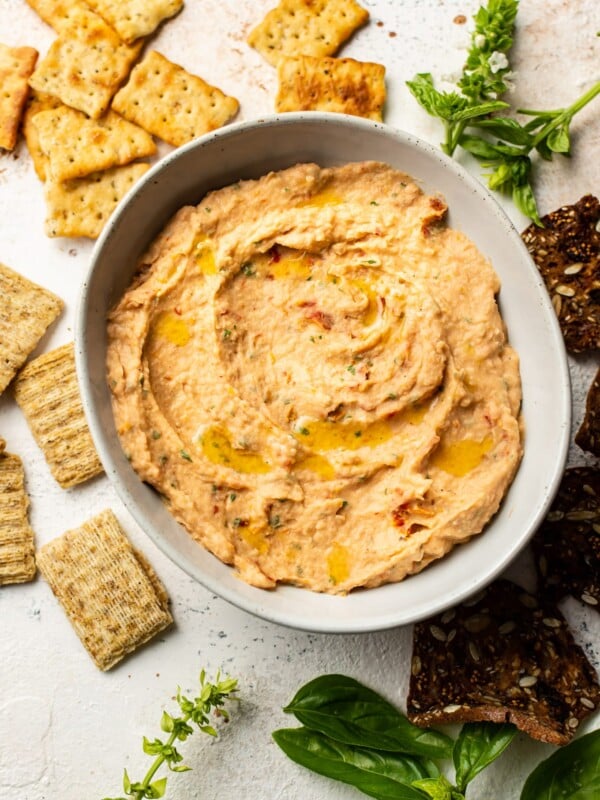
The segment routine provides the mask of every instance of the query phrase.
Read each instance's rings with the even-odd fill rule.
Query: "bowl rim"
[[[92,381],[86,356],[86,319],[91,300],[89,287],[105,246],[121,218],[148,184],[186,154],[215,142],[222,142],[259,127],[287,126],[309,121],[315,123],[381,132],[405,146],[414,147],[441,162],[487,205],[512,242],[526,254],[539,287],[545,286],[516,228],[498,201],[479,180],[462,165],[425,140],[391,125],[348,115],[325,112],[287,112],[262,116],[256,119],[238,122],[208,133],[166,154],[142,176],[119,203],[94,246],[79,296],[75,318],[75,360],[83,405],[89,428],[101,462],[112,486],[141,529],[170,560],[206,589],[237,607],[259,618],[298,630],[320,633],[362,633],[388,629],[425,619],[467,598],[486,586],[503,572],[527,544],[549,509],[558,490],[567,460],[570,438],[572,407],[570,376],[564,340],[556,316],[547,314],[551,305],[549,297],[542,297],[557,362],[556,367],[561,374],[560,386],[563,391],[553,400],[562,404],[564,423],[557,438],[554,471],[546,486],[545,495],[529,527],[511,542],[511,546],[493,566],[460,587],[442,601],[431,603],[426,610],[408,615],[400,613],[361,621],[329,620],[326,615],[316,619],[299,613],[295,616],[275,608],[266,608],[257,600],[251,600],[208,575],[199,575],[196,567],[188,562],[183,554],[156,530],[144,511],[131,495],[119,475],[107,435],[100,424],[92,389]],[[293,587],[297,591],[307,592],[311,590]],[[374,592],[377,588],[360,591]],[[260,593],[271,590],[255,589]]]

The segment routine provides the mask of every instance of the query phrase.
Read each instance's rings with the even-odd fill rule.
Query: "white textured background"
[[[54,482],[9,392],[0,399],[0,433],[24,460],[31,503],[30,517],[39,546],[108,506],[114,509],[133,542],[145,552],[170,591],[176,626],[106,675],[99,672],[86,654],[44,581],[0,588],[0,798],[6,800],[92,800],[120,794],[123,767],[140,780],[150,760],[141,752],[141,736],[157,737],[162,709],[175,710],[172,698],[178,684],[191,693],[202,665],[212,674],[218,667],[239,678],[242,700],[217,743],[197,734],[180,748],[195,771],[169,777],[168,798],[213,800],[224,797],[247,799],[362,798],[356,790],[309,773],[287,760],[269,738],[273,729],[293,723],[279,711],[301,683],[323,672],[340,671],[368,683],[401,707],[406,697],[411,641],[410,627],[368,635],[346,636],[318,635],[296,632],[254,619],[211,595],[168,561],[129,517],[105,477],[65,492]],[[453,22],[458,15],[472,16],[478,0],[361,0],[371,13],[371,22],[342,50],[342,54],[386,64],[389,101],[385,121],[438,144],[442,129],[417,106],[403,83],[418,71],[430,71],[438,79],[451,79],[461,69],[470,26]],[[247,33],[276,2],[270,0],[186,0],[184,11],[162,29],[153,47],[241,100],[240,120],[272,112],[276,83],[274,70],[244,42]],[[567,105],[600,77],[600,6],[596,0],[521,0],[517,39],[511,61],[518,74],[514,104],[540,108]],[[0,154],[0,260],[63,297],[67,311],[39,347],[42,352],[72,339],[75,304],[93,245],[88,240],[46,239],[43,232],[44,206],[41,187],[22,143],[13,154]],[[541,214],[600,189],[600,102],[599,98],[575,119],[573,158],[544,164],[536,185]],[[553,749],[519,735],[503,758],[476,780],[469,793],[473,800],[517,800],[525,775]],[[32,45],[43,54],[55,35],[22,0],[0,0],[0,41],[10,45]],[[564,607],[595,666],[600,667],[600,627],[598,616],[572,601]],[[585,395],[597,362],[593,357],[570,359],[574,400],[574,431],[581,420]],[[512,576],[527,574],[528,560],[526,552],[509,571]],[[569,464],[594,463],[573,445]],[[504,205],[520,231],[526,222],[510,206]],[[597,716],[586,727],[599,727]]]

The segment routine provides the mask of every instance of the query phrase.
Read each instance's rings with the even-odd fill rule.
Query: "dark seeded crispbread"
[[[522,237],[548,288],[563,334],[567,348],[572,352],[582,352],[600,347],[600,201],[592,195],[586,195],[573,205],[566,205],[543,217],[544,229],[532,224],[523,232]]]
[[[600,611],[600,470],[590,467],[576,467],[565,471],[558,494],[545,520],[536,533],[532,541],[537,570],[545,595],[557,602],[566,595],[571,595]]]
[[[600,457],[600,368],[596,374],[587,395],[585,415],[581,425],[575,437],[575,442],[579,447]]]
[[[578,729],[581,721],[595,710],[600,702],[600,686],[594,670],[581,649],[575,642],[562,615],[555,606],[526,592],[520,586],[505,580],[498,580],[476,597],[448,611],[417,624],[414,629],[412,665],[408,702],[408,718],[421,727],[443,723],[485,721],[512,723],[535,739],[559,745],[567,743]]]

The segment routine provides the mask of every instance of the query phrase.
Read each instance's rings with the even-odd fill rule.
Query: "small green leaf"
[[[508,117],[494,117],[487,119],[472,120],[471,125],[483,130],[492,136],[495,136],[511,144],[530,147],[532,143],[532,136],[530,132],[517,121]]]
[[[487,101],[487,102],[475,105],[472,105],[454,113],[451,119],[455,122],[468,120],[472,120],[473,118],[487,115],[497,111],[503,110],[509,108],[509,104],[502,101]]]
[[[173,717],[165,711],[163,711],[160,724],[163,731],[168,733],[172,732],[174,723]]]
[[[480,159],[485,159],[490,161],[499,159],[499,153],[489,141],[478,136],[474,136],[469,134],[463,134],[459,140],[460,146],[468,152]]]
[[[192,768],[185,765],[178,765],[174,766],[170,764],[169,765],[169,769],[174,772],[182,772],[191,771]]]
[[[545,140],[550,150],[554,152],[566,155],[570,153],[570,146],[569,123],[565,122],[564,124],[550,131]]]
[[[512,196],[513,201],[519,210],[535,223],[539,227],[544,227],[539,216],[537,205],[533,191],[529,183],[521,185],[513,185]]]
[[[156,755],[160,754],[164,745],[162,741],[158,739],[156,739],[152,742],[144,736],[143,739],[143,752],[149,755]]]
[[[123,787],[126,794],[130,794],[131,792],[131,782],[126,769],[124,770],[123,781]]]
[[[162,798],[164,795],[166,790],[167,778],[163,777],[151,783],[149,788],[152,792],[146,796],[153,799]]]
[[[411,784],[422,791],[433,800],[453,800],[453,788],[449,781],[442,775],[436,778],[428,778],[415,781]]]
[[[517,733],[514,725],[483,722],[480,723],[468,723],[463,726],[455,743],[453,751],[453,760],[456,772],[456,785],[462,793],[475,776],[501,755]]]

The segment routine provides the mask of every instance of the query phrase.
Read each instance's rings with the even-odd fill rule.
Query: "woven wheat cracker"
[[[49,160],[49,176],[52,180],[60,182],[85,176],[95,172],[126,164],[137,159],[153,155],[157,150],[152,138],[147,132],[111,111],[98,120],[92,120],[82,113],[66,106],[62,106],[56,109],[39,112],[32,122],[38,133],[40,147]]]
[[[42,449],[53,476],[63,488],[68,488],[83,482],[103,472],[91,438],[81,402],[75,369],[74,348],[72,342],[47,353],[28,363],[17,376],[14,385],[15,397],[25,416],[38,445]]]
[[[217,88],[208,84],[198,76],[193,75],[155,51],[151,51],[133,70],[129,82],[116,94],[111,107],[127,119],[174,146],[179,146],[228,122],[237,112],[240,103],[234,98],[226,95]]]
[[[46,185],[46,199],[47,207],[46,232],[49,237],[80,237],[97,238],[118,203],[134,184],[149,168],[148,163],[135,163],[90,174],[82,178],[63,182],[49,181]]]
[[[62,300],[49,291],[30,281],[10,268],[0,264],[0,296],[3,300],[0,304],[0,395],[36,347],[49,326],[61,313],[63,306]]]
[[[75,631],[100,670],[107,670],[172,623],[172,617],[168,609],[166,591],[152,570],[151,576],[146,572],[145,560],[135,553],[112,511],[106,510],[76,529],[70,530],[42,547],[37,553],[38,566],[66,613]]]
[[[24,47],[12,48],[0,43],[0,148],[12,150],[16,144],[19,126],[29,91],[28,79],[33,71],[38,55],[38,51],[30,47]]]
[[[368,20],[369,13],[353,0],[281,0],[278,6],[267,14],[261,23],[252,30],[248,37],[248,43],[260,52],[268,62],[276,66],[281,55],[299,55],[324,56],[333,55],[343,43],[360,27]]]
[[[385,67],[376,63],[326,57],[297,56],[295,57],[281,57],[278,64],[279,87],[275,107],[278,112],[309,110],[344,113],[382,121],[382,111],[386,96],[385,83]]]
[[[142,44],[128,45],[122,42],[114,30],[97,14],[76,5],[70,12],[56,39],[29,79],[30,86],[38,91],[55,95],[64,103],[85,113],[92,118],[99,118],[107,109],[114,94],[130,72],[132,64],[138,57]]]
[[[18,456],[4,452],[3,445],[0,449],[0,585],[31,581],[35,576],[36,570],[34,550],[34,535],[28,521],[27,513],[29,502],[24,485],[24,474],[22,462]],[[4,440],[0,440],[0,444],[4,445]]]
[[[87,0],[88,4],[110,24],[117,32],[122,40],[129,43],[154,32],[161,22],[173,16],[180,11],[183,5],[183,0]]]

